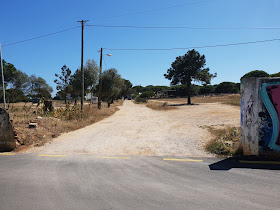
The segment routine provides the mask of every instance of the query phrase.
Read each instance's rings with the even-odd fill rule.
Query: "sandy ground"
[[[174,110],[164,111],[158,111],[147,108],[145,105],[137,105],[130,101],[125,101],[123,105],[117,113],[99,122],[79,130],[63,134],[50,143],[41,147],[31,149],[27,151],[43,154],[58,154],[87,153],[99,155],[135,155],[158,156],[181,156],[204,157],[211,157],[212,155],[204,151],[203,146],[211,137],[210,133],[205,129],[200,126],[225,126],[229,125],[238,126],[240,121],[239,107],[215,103],[186,106],[181,106]]]

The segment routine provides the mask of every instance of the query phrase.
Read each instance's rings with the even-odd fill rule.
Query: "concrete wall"
[[[241,81],[241,129],[242,133],[241,138],[244,154],[245,155],[280,155],[280,125],[279,121],[280,117],[280,78],[243,78]]]
[[[9,115],[4,109],[0,108],[0,152],[4,152],[13,150],[16,146],[16,144],[14,132],[12,125],[10,121]]]

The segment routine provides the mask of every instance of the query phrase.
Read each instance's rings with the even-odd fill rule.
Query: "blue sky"
[[[60,68],[65,64],[74,72],[80,65],[81,29],[77,28],[66,32],[30,41],[8,46],[3,45],[43,35],[78,26],[77,20],[90,20],[87,24],[96,25],[170,26],[203,27],[212,28],[280,27],[280,0],[237,0],[233,1],[225,0],[151,0],[133,1],[123,0],[115,1],[111,0],[105,1],[83,0],[78,1],[70,0],[51,0],[47,1],[29,0],[10,0],[1,2],[1,10],[0,17],[1,21],[0,42],[2,46],[2,57],[8,62],[13,63],[16,67],[29,75],[33,74],[43,77],[55,90],[54,73],[60,73]],[[235,29],[221,30],[155,29],[85,27],[85,37],[84,60],[93,59],[99,63],[99,55],[98,51],[101,47],[110,49],[121,48],[185,48],[199,46],[236,43],[280,38],[279,30],[239,30]],[[212,73],[217,73],[217,77],[211,83],[216,84],[225,81],[239,82],[240,77],[251,70],[264,70],[270,73],[275,73],[280,71],[278,63],[279,57],[280,41],[275,41],[256,44],[197,49],[202,54],[206,55],[206,67],[209,67]],[[177,56],[184,55],[188,50],[160,51],[111,51],[105,50],[103,54],[110,53],[111,57],[104,56],[103,69],[117,68],[122,77],[129,80],[135,85],[169,85],[170,81],[165,79],[163,75]]]

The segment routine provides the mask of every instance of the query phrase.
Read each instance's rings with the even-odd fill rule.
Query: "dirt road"
[[[137,105],[130,101],[125,101],[119,111],[112,116],[92,125],[79,130],[63,134],[57,138],[51,143],[39,148],[31,148],[28,152],[52,154],[87,153],[102,155],[136,155],[159,156],[181,156],[204,157],[213,156],[204,151],[203,146],[210,138],[210,134],[207,130],[200,127],[207,125],[230,125],[239,126],[240,113],[239,108],[228,105],[218,104],[204,104],[189,106],[181,106],[174,110],[164,111],[156,111],[148,108],[144,105]]]

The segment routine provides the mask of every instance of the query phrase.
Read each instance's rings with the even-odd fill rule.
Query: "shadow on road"
[[[257,158],[253,158],[249,157],[251,158],[228,158],[215,163],[209,165],[210,170],[229,170],[233,168],[239,168],[256,169],[275,170],[280,170],[280,159]]]

